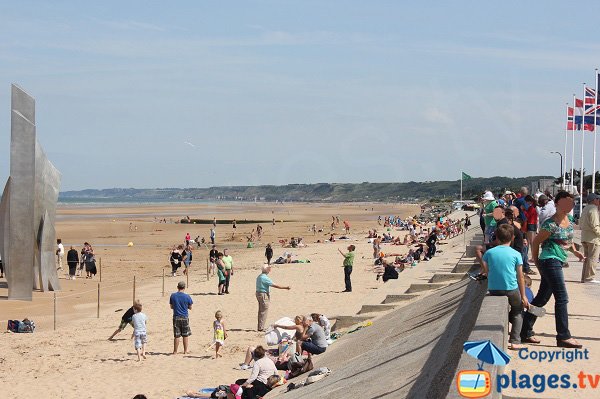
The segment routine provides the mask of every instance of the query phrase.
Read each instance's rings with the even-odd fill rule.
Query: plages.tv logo
[[[458,392],[462,397],[469,398],[482,398],[488,396],[491,392],[492,387],[490,373],[482,369],[484,363],[495,365],[507,365],[510,361],[510,356],[505,353],[489,340],[483,340],[481,341],[468,341],[463,344],[463,349],[471,356],[478,360],[477,366],[477,370],[461,370],[457,375],[456,383]]]

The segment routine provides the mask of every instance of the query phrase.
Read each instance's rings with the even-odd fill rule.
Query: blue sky
[[[63,174],[62,190],[119,187],[183,187],[330,182],[377,182],[458,179],[461,169],[473,176],[559,174],[559,158],[548,151],[563,151],[565,104],[584,82],[594,83],[594,68],[600,66],[600,45],[584,17],[600,14],[600,1],[583,1],[575,3],[554,1],[454,2],[348,1],[241,1],[237,2],[163,1],[41,2],[0,2],[0,179],[5,180],[9,173],[10,83],[18,83],[37,99],[37,134],[49,157]],[[586,148],[586,167],[591,170],[591,145]]]

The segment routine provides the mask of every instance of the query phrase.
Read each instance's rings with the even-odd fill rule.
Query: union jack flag
[[[586,87],[585,90],[585,103],[586,105],[591,104],[595,104],[596,102],[596,90],[592,88]]]

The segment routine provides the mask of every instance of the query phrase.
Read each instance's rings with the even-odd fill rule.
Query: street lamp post
[[[561,184],[563,189],[565,188],[564,181],[563,162],[563,156],[560,152],[554,151],[550,152],[553,154],[557,154],[560,156],[560,160],[561,178]]]

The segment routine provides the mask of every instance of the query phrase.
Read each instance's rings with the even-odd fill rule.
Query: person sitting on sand
[[[435,255],[436,249],[436,244],[438,240],[437,230],[438,229],[434,227],[428,237],[426,241],[426,244],[428,248],[427,253],[424,259],[424,260],[428,261],[429,260]]]
[[[290,357],[290,355],[287,351],[282,353],[278,353],[278,349],[270,349],[272,350],[267,350],[265,356],[269,357],[275,364],[278,370],[287,370],[287,363]],[[254,353],[256,346],[249,346],[246,351],[245,355],[244,362],[239,364],[239,370],[245,370],[250,369],[253,361],[257,360]]]
[[[304,330],[304,324],[305,316],[296,315],[294,319],[294,325],[286,325],[274,324],[272,328],[279,328],[287,330],[291,330],[295,331],[294,337],[296,340],[296,352],[301,354],[301,340]]]
[[[246,395],[245,396],[250,398],[261,397],[270,391],[267,379],[272,375],[278,373],[274,363],[270,358],[265,356],[266,351],[263,346],[258,346],[254,351],[255,360],[250,377],[241,385],[244,390]]]
[[[244,392],[243,388],[236,384],[231,384],[228,386],[223,387],[223,390],[219,390],[223,386],[220,386],[210,393],[210,397],[208,392],[206,392],[191,390],[186,391],[185,397],[190,398],[201,398],[205,399],[210,398],[236,399],[242,399]],[[219,396],[224,394],[226,396]]]
[[[323,328],[325,335],[326,340],[330,343],[331,325],[331,324],[327,317],[322,314],[316,313],[312,313],[311,316],[312,320],[317,323]]]
[[[301,337],[302,342],[301,349],[311,354],[317,355],[325,352],[328,346],[328,344],[323,327],[321,327],[318,323],[314,322],[312,318],[308,317],[304,319],[304,324],[305,330]]]

